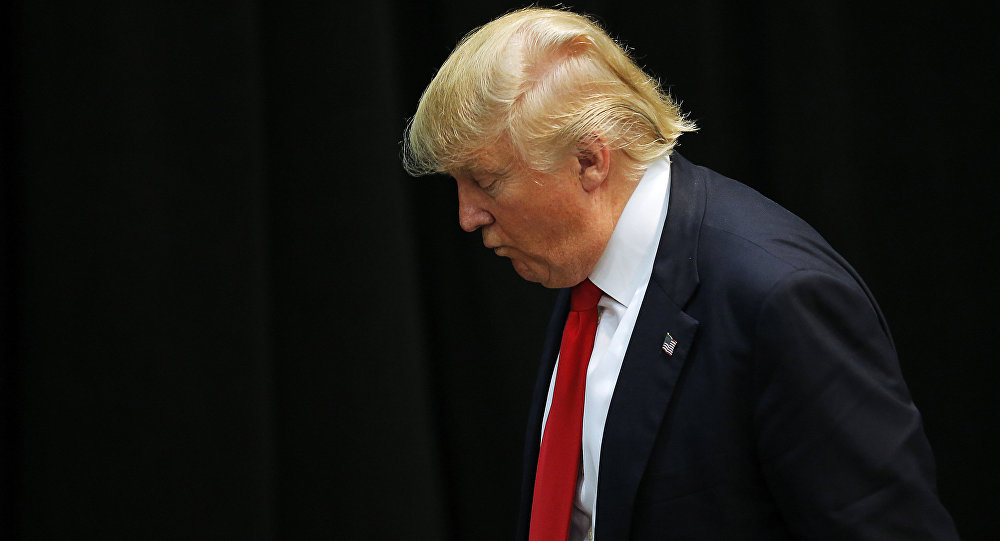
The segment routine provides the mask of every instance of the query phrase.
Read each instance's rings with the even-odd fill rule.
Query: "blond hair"
[[[513,158],[535,171],[552,172],[566,152],[579,149],[600,138],[611,150],[620,150],[641,167],[672,151],[681,133],[697,129],[655,80],[641,70],[629,57],[626,51],[589,18],[564,10],[525,8],[505,15],[469,33],[459,43],[422,94],[416,113],[407,127],[403,156],[405,169],[412,175],[449,172],[476,165],[480,153],[500,148],[513,150]]]

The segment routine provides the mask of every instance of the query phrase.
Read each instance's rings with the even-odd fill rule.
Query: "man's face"
[[[568,157],[555,174],[541,174],[509,165],[514,162],[504,156],[483,156],[476,168],[452,173],[458,184],[459,220],[462,228],[469,233],[481,228],[484,244],[498,255],[509,258],[516,272],[523,278],[552,288],[573,286],[585,279],[598,260],[614,226],[614,218],[610,222],[603,216],[601,195],[587,190],[581,180],[581,162],[575,157]]]

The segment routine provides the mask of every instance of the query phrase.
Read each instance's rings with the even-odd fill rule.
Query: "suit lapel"
[[[603,541],[628,539],[635,497],[676,383],[694,342],[698,323],[682,310],[697,287],[697,244],[705,203],[705,187],[697,168],[675,153],[672,158],[670,198],[667,217],[660,240],[652,273],[620,372],[608,413],[602,445],[597,508],[596,532]],[[671,355],[661,349],[668,332],[676,342]]]

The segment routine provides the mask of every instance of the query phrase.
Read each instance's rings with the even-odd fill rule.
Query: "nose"
[[[494,218],[492,214],[484,208],[483,204],[486,196],[481,193],[481,189],[473,181],[466,179],[457,179],[458,187],[459,211],[459,223],[463,230],[467,232],[472,232],[486,225],[494,223]]]

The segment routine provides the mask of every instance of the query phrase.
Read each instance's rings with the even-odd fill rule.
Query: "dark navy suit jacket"
[[[669,208],[651,277],[611,401],[603,438],[594,535],[600,541],[649,540],[958,540],[952,520],[936,496],[933,458],[918,414],[903,380],[888,327],[872,295],[855,271],[806,223],[753,190],[673,154]],[[568,307],[569,289],[559,295],[549,329],[529,419],[518,539],[527,539],[542,413]],[[668,332],[678,342],[671,356],[660,349]]]

